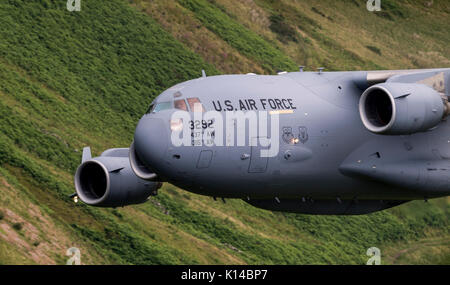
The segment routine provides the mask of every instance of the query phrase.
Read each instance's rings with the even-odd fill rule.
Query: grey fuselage
[[[363,126],[358,109],[359,99],[367,85],[367,72],[294,72],[274,76],[262,75],[228,75],[204,77],[179,84],[165,91],[154,100],[153,104],[189,98],[198,98],[206,111],[215,110],[223,113],[227,111],[279,111],[279,152],[275,157],[259,157],[260,146],[174,146],[171,142],[171,116],[176,109],[168,109],[145,114],[138,123],[134,139],[135,148],[142,162],[160,178],[188,191],[211,196],[250,199],[261,199],[310,197],[316,199],[366,199],[409,200],[447,196],[450,192],[449,182],[450,174],[450,127],[448,121],[444,120],[432,130],[408,135],[381,135],[372,133]],[[289,143],[292,137],[297,139],[296,143]]]

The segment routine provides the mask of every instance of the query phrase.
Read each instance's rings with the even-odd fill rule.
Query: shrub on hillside
[[[273,32],[277,34],[279,38],[282,42],[292,41],[294,42],[298,42],[296,33],[294,29],[287,23],[286,24],[285,18],[281,15],[271,15],[269,19],[271,23],[269,27],[272,31]]]

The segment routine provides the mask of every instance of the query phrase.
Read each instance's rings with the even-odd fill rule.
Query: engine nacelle
[[[135,144],[134,141],[133,141],[130,147],[129,152],[129,159],[131,167],[135,175],[140,178],[144,180],[151,181],[155,181],[158,177],[156,173],[155,173],[144,164],[141,160],[136,152],[135,148]]]
[[[426,131],[436,126],[442,119],[445,113],[445,106],[441,95],[433,89],[423,84],[405,83],[396,83],[392,82],[379,84],[369,87],[362,95],[360,99],[359,106],[360,116],[365,127],[370,131],[374,133],[390,135],[396,135],[409,134]]]
[[[157,189],[161,187],[161,183],[157,182],[147,181],[137,177],[131,169],[128,157],[128,149],[111,149],[104,152],[101,156],[83,161],[76,171],[75,178],[75,186],[78,197],[85,203],[89,205],[103,207],[115,207],[142,203],[147,201],[148,197],[156,194]]]

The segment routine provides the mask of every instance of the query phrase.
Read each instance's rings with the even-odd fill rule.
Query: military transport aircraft
[[[137,125],[130,148],[109,149],[93,159],[88,147],[83,150],[82,162],[75,174],[76,195],[86,204],[103,207],[116,207],[145,202],[151,195],[155,195],[165,181],[188,191],[219,198],[239,198],[256,207],[270,210],[314,214],[364,214],[385,209],[413,200],[441,197],[450,195],[450,122],[446,119],[450,112],[450,68],[420,70],[334,72],[304,72],[302,67],[299,72],[281,72],[276,75],[258,75],[254,74],[206,76],[178,84],[165,91],[154,100]]]

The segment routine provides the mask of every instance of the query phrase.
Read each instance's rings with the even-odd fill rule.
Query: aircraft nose
[[[163,120],[158,118],[148,118],[148,116],[144,116],[139,122],[136,128],[134,138],[134,146],[136,153],[144,164],[153,169],[158,168],[157,165],[161,163],[167,149],[169,141],[168,140],[168,126],[166,126]]]

